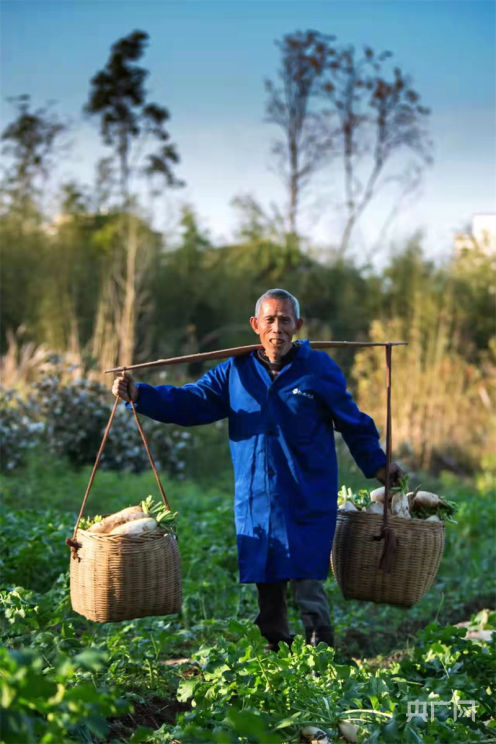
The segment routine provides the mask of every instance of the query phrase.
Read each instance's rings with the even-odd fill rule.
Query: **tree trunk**
[[[296,230],[299,189],[298,166],[298,157],[296,143],[291,143],[290,150],[290,191],[289,216],[289,232],[296,235]]]
[[[137,290],[137,261],[138,247],[137,220],[133,215],[129,215],[127,220],[126,239],[126,270],[122,314],[120,326],[120,364],[124,366],[133,363],[133,359],[135,343],[136,306]]]
[[[119,303],[115,276],[109,275],[104,283],[99,301],[91,347],[93,358],[97,360],[102,377],[107,382],[102,370],[109,368],[108,363],[114,364],[119,362],[119,340],[117,332],[117,326],[119,315]]]

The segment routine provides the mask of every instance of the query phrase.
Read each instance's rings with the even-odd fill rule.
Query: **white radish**
[[[351,512],[355,512],[360,510],[351,502],[352,501],[346,500],[343,505],[339,508],[339,511]]]
[[[116,527],[108,534],[114,535],[137,536],[154,530],[158,527],[156,520],[150,517],[143,517],[143,518],[130,521],[122,524]]]
[[[131,520],[143,518],[144,514],[141,506],[130,506],[120,511],[110,515],[90,527],[88,531],[94,533],[109,533],[116,527]]]
[[[414,509],[414,504],[415,492],[411,491],[413,492],[409,492],[406,494],[407,496],[409,507],[411,513]]]
[[[351,742],[353,744],[358,742],[358,732],[359,730],[357,726],[351,723],[347,722],[339,722],[338,727],[341,735],[345,738],[347,742]]]
[[[385,487],[383,486],[375,489],[370,492],[370,497],[372,502],[381,503],[385,502],[384,501],[385,491]]]
[[[106,530],[106,526],[104,523],[105,519],[104,521],[103,519],[99,521],[90,526],[87,531],[93,533],[104,533]]]
[[[436,514],[430,516],[424,521],[436,522],[440,522],[442,521]]]
[[[411,518],[409,507],[408,494],[396,493],[392,495],[391,508],[392,515],[407,519]]]
[[[435,509],[440,506],[444,503],[437,494],[431,492],[418,490],[416,493],[413,500],[414,506],[424,507],[430,509]]]
[[[367,507],[365,511],[368,513],[383,515],[383,504],[375,502],[373,503],[372,503]]]

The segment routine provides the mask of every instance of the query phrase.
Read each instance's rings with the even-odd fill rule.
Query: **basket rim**
[[[416,528],[421,527],[434,530],[445,529],[445,523],[443,520],[430,522],[424,519],[412,518],[405,518],[394,515],[388,515],[388,523],[392,526],[402,527],[411,526]],[[377,514],[360,511],[346,511],[338,510],[337,513],[338,518],[360,521],[366,521],[375,522],[378,526],[383,523],[383,514]]]
[[[171,532],[166,531],[164,528],[159,527],[151,531],[143,533],[140,535],[126,535],[103,533],[93,533],[83,529],[78,528],[76,536],[80,535],[82,537],[98,541],[100,540],[104,542],[117,542],[124,541],[141,542],[163,538],[165,535],[176,539],[175,535]]]

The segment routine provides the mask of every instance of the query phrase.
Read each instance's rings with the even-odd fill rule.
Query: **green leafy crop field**
[[[310,648],[298,634],[290,651],[284,644],[278,654],[264,652],[264,642],[252,621],[256,613],[255,587],[238,583],[229,473],[203,487],[198,482],[174,481],[165,491],[176,512],[183,580],[182,614],[103,624],[92,623],[70,609],[67,536],[71,536],[90,470],[73,470],[62,462],[32,458],[23,470],[2,478],[3,495],[0,513],[1,629],[0,672],[2,715],[1,741],[12,744],[179,742],[186,744],[298,743],[303,728],[314,725],[327,733],[329,741],[394,742],[496,742],[496,647],[489,631],[496,627],[494,573],[496,492],[490,476],[482,474],[468,482],[444,475],[435,485],[439,494],[458,502],[457,524],[446,524],[446,548],[434,586],[411,610],[344,600],[331,574],[326,584],[336,627],[336,648]],[[107,513],[137,502],[156,490],[152,474],[100,473],[97,477],[87,507],[88,514]],[[463,621],[484,632],[477,638],[467,637],[467,628],[454,626]],[[294,634],[302,630],[295,610],[290,608]],[[354,486],[357,474],[346,470],[342,480]]]

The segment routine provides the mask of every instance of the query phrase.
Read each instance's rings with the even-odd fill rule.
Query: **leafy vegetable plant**
[[[173,512],[161,501],[154,500],[153,495],[148,495],[141,503],[141,507],[144,513],[153,517],[159,525],[169,532],[175,532],[176,519],[178,512]]]
[[[336,649],[310,648],[298,635],[291,650],[283,647],[278,654],[265,654],[264,641],[252,623],[256,608],[256,589],[238,583],[231,492],[225,487],[210,488],[190,482],[170,485],[171,501],[180,505],[179,514],[164,514],[166,526],[177,523],[183,578],[183,608],[181,617],[147,618],[119,623],[92,623],[72,611],[69,595],[67,536],[73,527],[88,472],[77,473],[60,463],[51,471],[48,459],[36,471],[4,476],[4,502],[0,510],[1,543],[0,638],[0,684],[8,710],[8,741],[92,744],[169,744],[180,741],[184,744],[296,744],[306,726],[323,729],[336,744],[355,726],[360,743],[469,744],[496,740],[494,699],[496,668],[494,640],[494,529],[496,525],[496,495],[487,479],[463,482],[453,478],[427,485],[459,503],[458,524],[446,532],[446,550],[433,589],[411,610],[344,600],[331,576],[324,585],[334,614]],[[122,496],[157,517],[164,506],[145,495],[154,491],[153,473],[117,474],[102,471],[93,501],[95,513],[122,509]],[[297,610],[289,601],[291,630],[301,629]],[[475,718],[462,714],[464,700],[474,700]],[[463,629],[450,625],[465,620]]]
[[[390,488],[391,501],[389,507],[393,515],[417,519],[456,522],[454,518],[458,505],[455,501],[441,498],[436,494],[426,491],[421,491],[419,486],[413,491],[409,491],[409,475],[405,474],[398,485]],[[348,511],[353,510],[372,512],[378,514],[382,513],[385,491],[384,487],[377,488],[371,491],[364,489],[354,490],[348,486],[343,485],[338,493],[338,508]]]
[[[101,515],[96,515],[92,517],[82,517],[80,521],[80,528],[86,530],[95,532],[110,533],[116,531],[112,529],[127,522],[132,519],[136,519],[140,517],[150,517],[154,519],[156,524],[166,531],[171,533],[175,533],[175,520],[177,516],[177,512],[173,512],[167,508],[163,501],[155,501],[152,495],[148,495],[138,506],[132,507],[128,507],[114,514],[108,515],[104,517]]]

